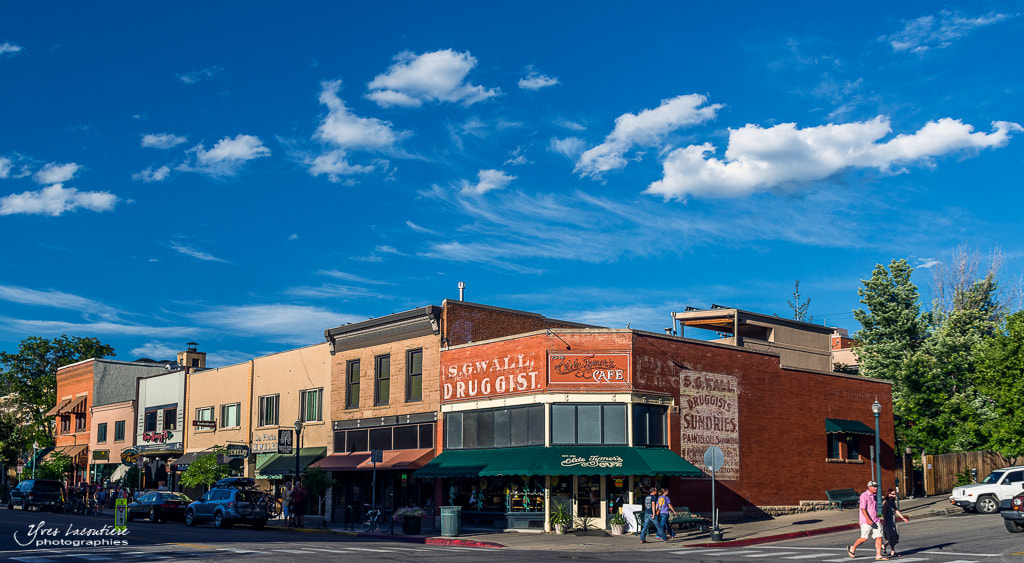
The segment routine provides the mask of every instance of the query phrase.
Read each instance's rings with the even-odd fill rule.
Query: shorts
[[[876,528],[872,528],[871,524],[860,524],[860,537],[864,539],[874,539],[881,538],[882,534],[881,525],[879,524]]]

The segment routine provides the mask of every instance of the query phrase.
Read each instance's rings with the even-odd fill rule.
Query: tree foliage
[[[1024,409],[1020,409],[1020,401],[1024,394],[1024,312],[1019,311],[1007,317],[1003,330],[986,340],[976,352],[977,371],[975,380],[979,406],[983,408],[983,415],[980,422],[987,431],[990,448],[1008,456],[1024,456],[1024,437],[1020,431],[1024,426]]]
[[[893,381],[898,387],[901,369],[910,357],[921,347],[925,333],[925,325],[921,317],[918,290],[910,278],[913,270],[904,259],[892,261],[888,269],[880,264],[876,265],[869,280],[862,280],[864,286],[857,291],[861,302],[868,308],[854,310],[854,316],[863,328],[855,334],[855,350],[861,365],[861,373],[865,376]]]
[[[0,464],[7,466],[17,465],[22,453],[31,446],[26,430],[17,416],[14,412],[0,412]]]
[[[54,431],[51,419],[44,414],[56,404],[56,373],[58,368],[87,359],[114,356],[114,349],[96,339],[63,335],[52,340],[39,337],[30,337],[22,341],[17,354],[0,352],[0,392],[10,395],[16,409],[25,420],[27,444],[37,440],[41,446],[54,445]]]
[[[793,310],[793,319],[798,321],[809,322],[813,322],[813,317],[808,315],[811,299],[802,300],[802,296],[800,292],[799,284],[799,280],[796,280],[794,286],[793,300],[787,300],[787,305]]]
[[[197,457],[194,461],[190,463],[187,469],[182,475],[180,481],[181,484],[188,487],[208,487],[218,480],[230,476],[230,469],[228,465],[218,463],[218,454],[223,454],[226,450],[220,447],[213,449],[211,452]]]
[[[322,513],[322,508],[325,501],[328,489],[336,483],[334,482],[324,470],[317,467],[311,467],[306,470],[302,479],[302,483],[309,493],[317,498],[318,515]]]
[[[65,480],[66,474],[70,472],[74,466],[73,461],[70,457],[62,452],[55,451],[50,453],[47,459],[41,463],[35,472],[35,477],[39,479]]]

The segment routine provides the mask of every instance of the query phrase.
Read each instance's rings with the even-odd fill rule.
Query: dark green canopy
[[[500,475],[666,475],[699,476],[702,472],[677,454],[665,448],[636,448],[625,446],[563,446],[545,447],[529,447],[477,450],[446,450],[415,473],[417,477],[491,476]]]
[[[826,433],[837,433],[858,434],[869,435],[873,436],[875,434],[874,430],[862,422],[858,421],[839,419],[833,419],[825,418],[825,427]]]

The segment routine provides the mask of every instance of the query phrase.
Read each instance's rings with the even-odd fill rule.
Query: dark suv
[[[1004,524],[1007,530],[1012,533],[1019,533],[1024,532],[1024,492],[1014,497],[1008,501],[1003,501],[1000,512],[1004,520]]]
[[[185,524],[191,526],[203,522],[212,522],[216,528],[227,528],[236,523],[240,523],[252,525],[254,529],[261,529],[265,526],[268,517],[266,511],[258,504],[263,492],[254,489],[215,485],[213,489],[204,494],[201,498],[188,505],[185,514]]]
[[[41,510],[45,508],[56,510],[62,509],[64,504],[62,484],[58,481],[37,479],[22,480],[11,492],[8,502],[8,508],[13,510],[15,505],[21,505],[23,510],[29,510],[34,506]]]

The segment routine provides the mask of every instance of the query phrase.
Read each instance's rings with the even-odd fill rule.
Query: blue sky
[[[817,322],[856,330],[857,289],[876,264],[907,257],[927,302],[933,269],[959,245],[1003,252],[1003,290],[1013,292],[1024,269],[1022,221],[1024,11],[1020,2],[829,4],[622,2],[541,2],[115,3],[6,3],[0,14],[0,349],[13,352],[26,336],[91,335],[115,347],[119,359],[168,358],[194,339],[214,366],[321,341],[323,329],[458,297],[457,282],[467,283],[466,300],[614,327],[664,330],[671,311],[719,304],[787,316],[796,279]]]

